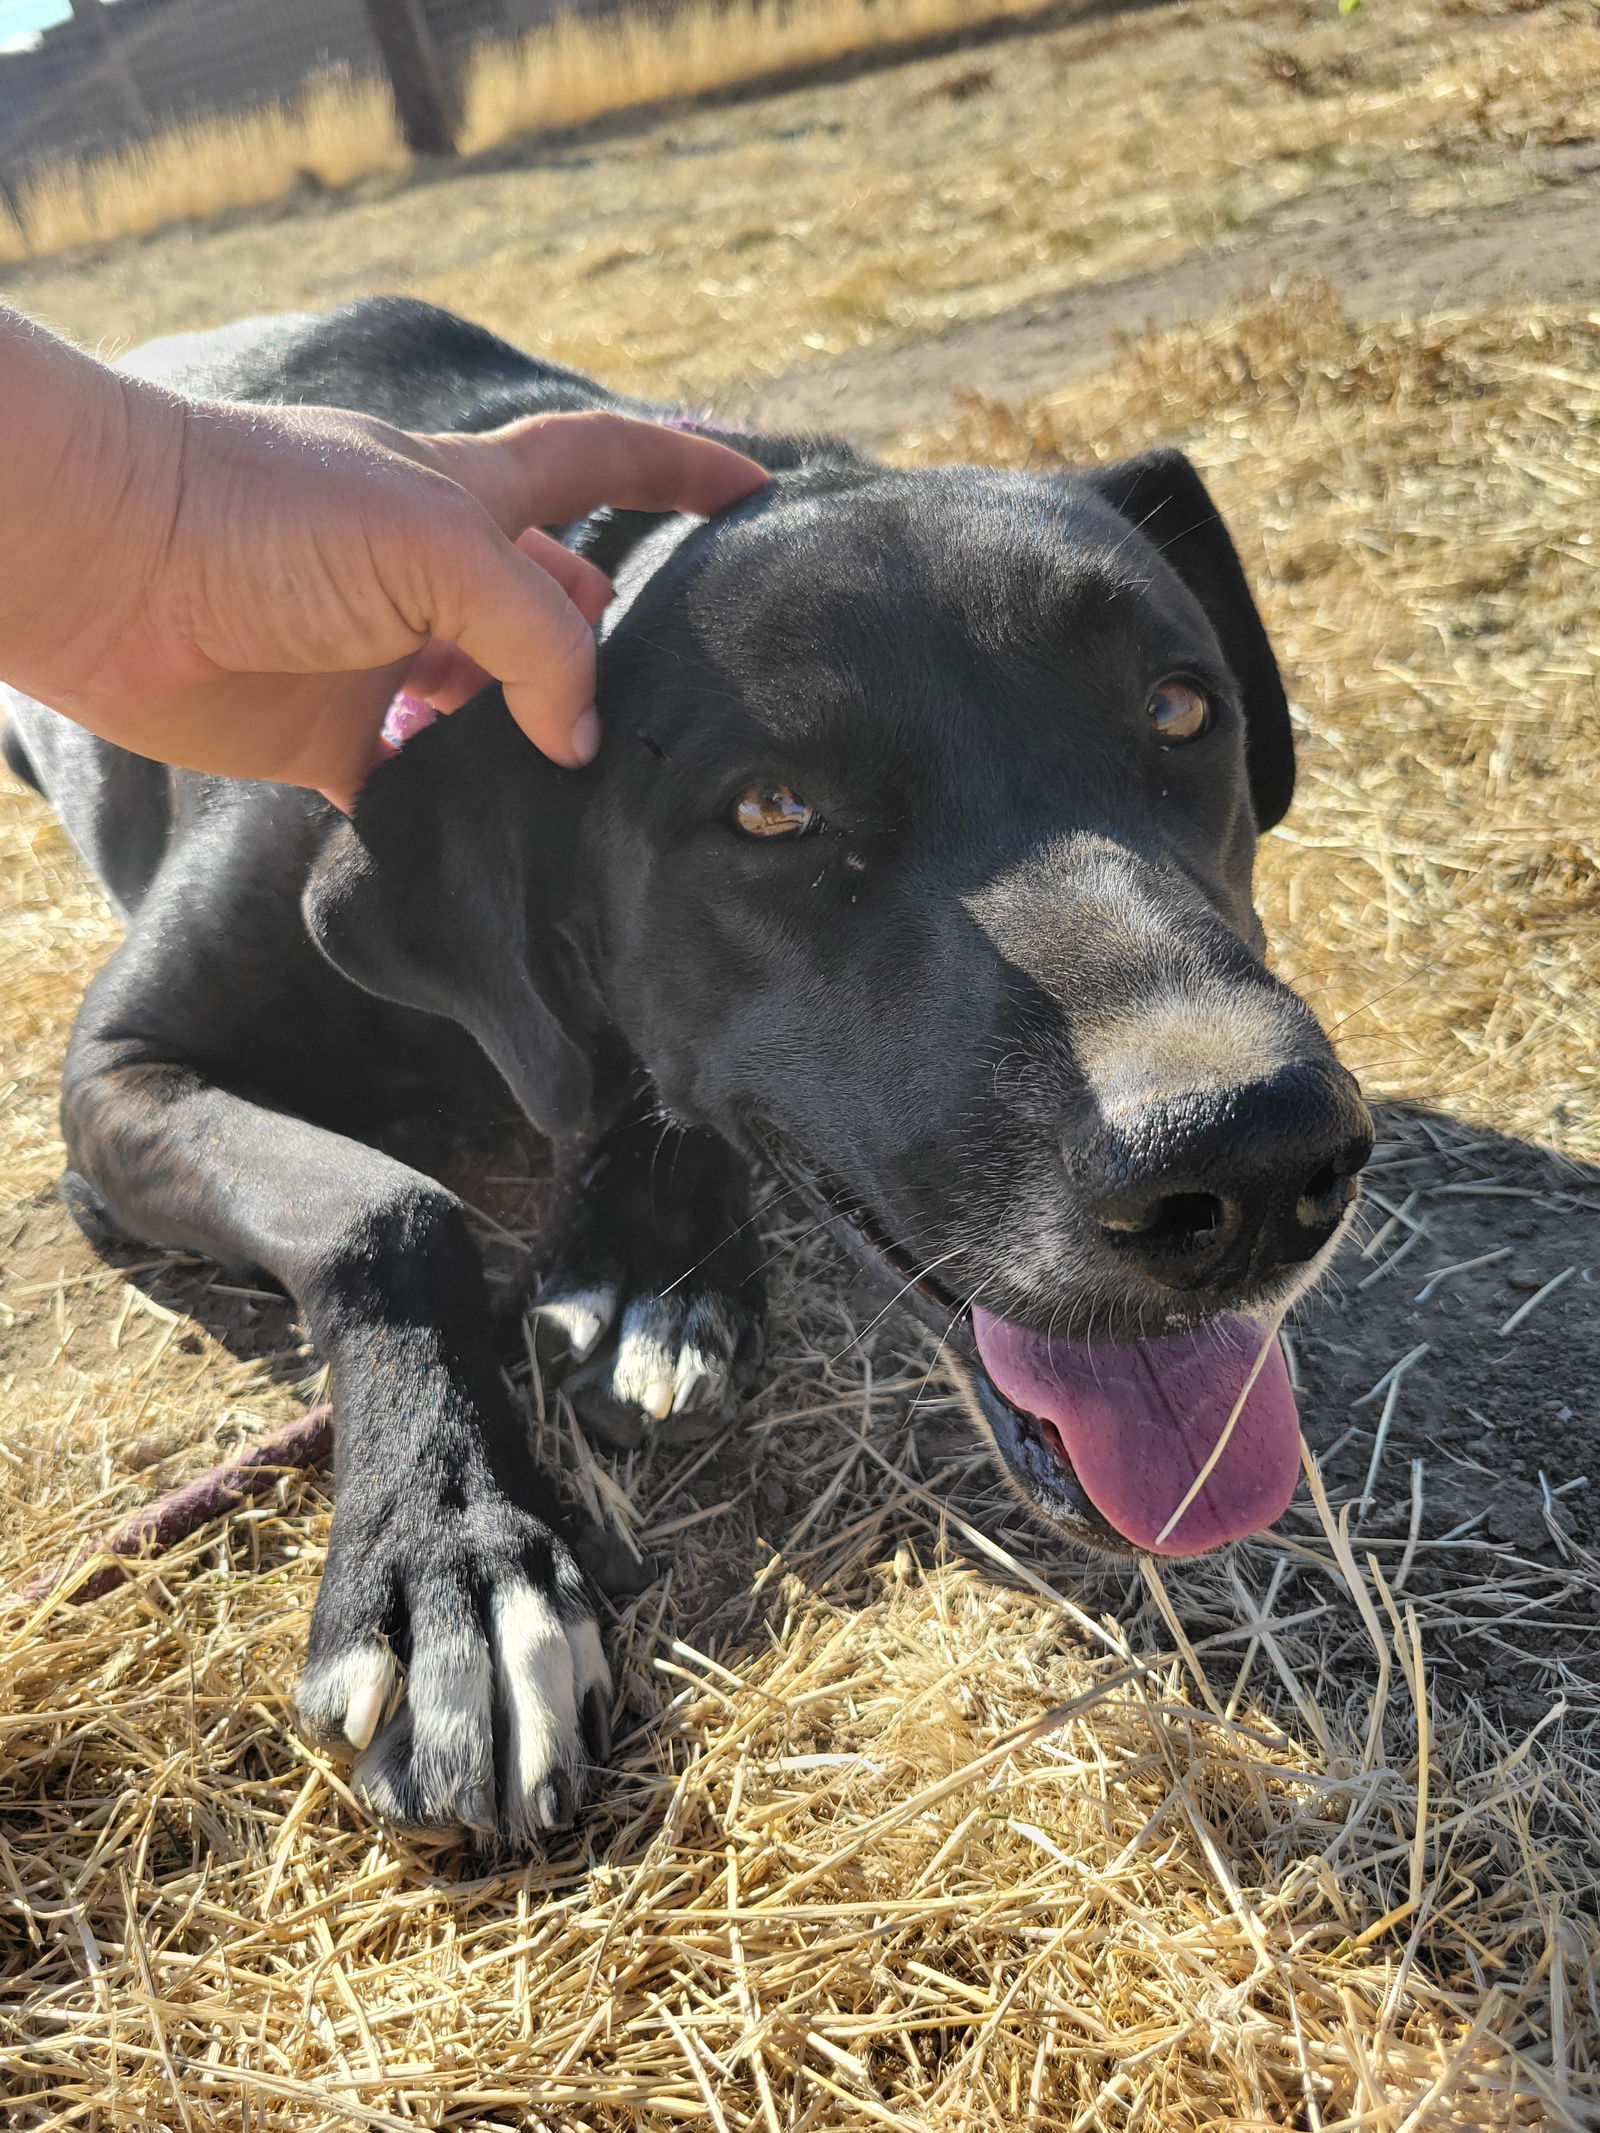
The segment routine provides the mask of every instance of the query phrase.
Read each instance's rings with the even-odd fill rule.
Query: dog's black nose
[[[1091,1149],[1078,1151],[1074,1166],[1103,1241],[1124,1265],[1171,1289],[1231,1291],[1251,1287],[1312,1258],[1331,1237],[1357,1192],[1357,1175],[1372,1151],[1372,1121],[1351,1077],[1330,1062],[1289,1065],[1261,1082],[1142,1103],[1110,1118]]]

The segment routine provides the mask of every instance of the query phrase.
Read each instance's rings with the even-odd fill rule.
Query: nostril
[[[1152,1239],[1175,1244],[1199,1241],[1221,1228],[1226,1220],[1226,1211],[1220,1198],[1212,1194],[1190,1193],[1169,1196],[1157,1202],[1152,1219],[1146,1226],[1144,1234]]]
[[[1303,1186],[1296,1208],[1297,1219],[1305,1226],[1324,1225],[1336,1220],[1355,1198],[1358,1189],[1356,1171],[1328,1164],[1318,1170]]]
[[[1172,1194],[1152,1201],[1131,1217],[1103,1217],[1102,1226],[1117,1236],[1143,1245],[1156,1244],[1179,1249],[1209,1240],[1225,1226],[1229,1215],[1224,1203],[1217,1195],[1205,1193]]]

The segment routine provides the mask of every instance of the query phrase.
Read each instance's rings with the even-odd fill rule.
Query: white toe
[[[386,1644],[373,1640],[307,1669],[298,1687],[295,1701],[302,1717],[313,1732],[326,1736],[341,1733],[355,1750],[367,1748],[395,1694],[399,1679],[399,1668]]]
[[[530,1585],[519,1583],[496,1591],[493,1608],[498,1655],[507,1697],[510,1737],[508,1781],[524,1794],[531,1794],[559,1762],[570,1759],[577,1729],[577,1701],[571,1651],[563,1627],[550,1602]]]
[[[658,1421],[671,1412],[675,1391],[676,1359],[672,1310],[663,1300],[648,1298],[630,1305],[625,1315],[612,1375],[612,1395],[619,1403],[636,1405]]]
[[[597,1626],[589,1617],[565,1626],[548,1599],[526,1582],[519,1581],[497,1590],[493,1604],[495,1638],[508,1727],[504,1807],[505,1820],[525,1836],[567,1819],[580,1796],[586,1752],[579,1718],[585,1697],[597,1687],[609,1691],[609,1678]]]
[[[614,1286],[604,1285],[587,1290],[570,1292],[535,1305],[535,1316],[556,1328],[566,1343],[574,1360],[580,1364],[590,1355],[613,1318],[618,1295]]]

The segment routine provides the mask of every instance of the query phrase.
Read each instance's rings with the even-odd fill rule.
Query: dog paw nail
[[[594,1763],[603,1763],[609,1755],[610,1743],[610,1720],[607,1699],[596,1689],[589,1692],[582,1704],[581,1725],[586,1745]]]
[[[535,1812],[538,1823],[546,1829],[560,1829],[569,1826],[573,1819],[575,1808],[574,1787],[564,1771],[555,1771],[539,1786],[535,1799]]]
[[[391,1651],[378,1641],[366,1641],[338,1655],[309,1664],[295,1697],[302,1719],[314,1736],[337,1743],[339,1735],[358,1753],[367,1749],[391,1705],[400,1673]]]
[[[686,1347],[680,1355],[674,1379],[672,1413],[680,1413],[698,1401],[704,1389],[713,1394],[721,1369],[715,1360],[696,1347]]]
[[[388,1681],[375,1678],[360,1685],[352,1694],[346,1710],[343,1730],[352,1747],[362,1752],[369,1746],[380,1722],[388,1696]]]
[[[454,1815],[464,1826],[481,1836],[490,1837],[496,1833],[497,1825],[494,1798],[488,1788],[476,1788],[466,1794],[456,1803]]]
[[[675,1393],[672,1379],[661,1377],[648,1382],[637,1395],[639,1405],[655,1420],[663,1420],[672,1411]]]

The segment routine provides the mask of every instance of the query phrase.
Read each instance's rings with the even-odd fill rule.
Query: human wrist
[[[16,313],[0,307],[0,433],[8,463],[6,507],[0,511],[0,678],[44,699],[88,675],[145,594],[171,513],[182,449],[181,406],[169,395],[124,376]]]

